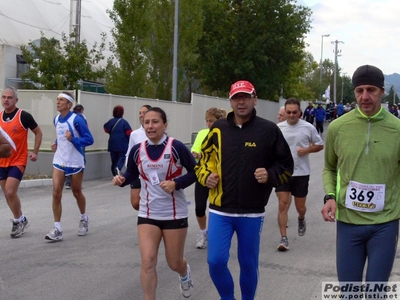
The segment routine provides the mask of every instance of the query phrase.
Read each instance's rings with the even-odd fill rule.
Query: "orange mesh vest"
[[[27,141],[28,135],[28,129],[23,126],[21,122],[21,109],[18,110],[14,117],[9,121],[3,121],[3,115],[4,111],[0,111],[0,125],[4,131],[8,134],[10,138],[15,144],[15,150],[13,147],[11,156],[7,158],[0,158],[0,167],[17,166],[26,166],[27,162],[28,154],[28,145]]]

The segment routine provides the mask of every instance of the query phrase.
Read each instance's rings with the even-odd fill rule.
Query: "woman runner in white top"
[[[134,146],[129,154],[127,170],[123,175],[116,175],[113,179],[113,185],[125,186],[129,184],[140,176],[141,184],[140,204],[138,218],[138,231],[139,243],[142,261],[141,272],[141,283],[145,300],[156,300],[157,277],[156,268],[158,251],[160,242],[164,241],[166,259],[170,268],[179,274],[180,280],[180,290],[185,299],[191,296],[193,285],[190,272],[190,268],[184,255],[184,246],[187,233],[188,221],[187,223],[188,211],[186,200],[183,189],[195,182],[194,167],[196,163],[190,151],[183,143],[168,136],[164,133],[167,127],[167,120],[165,112],[156,106],[146,112],[144,118],[144,127],[148,140]],[[188,173],[182,175],[183,166]]]

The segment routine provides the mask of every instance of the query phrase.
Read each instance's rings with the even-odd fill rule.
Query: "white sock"
[[[188,263],[187,266],[187,272],[186,276],[182,277],[179,275],[179,276],[181,280],[181,282],[185,282],[185,281],[189,280],[189,274]]]
[[[82,220],[87,221],[88,219],[87,215],[86,214],[86,213],[82,214],[81,213],[80,220]]]
[[[26,217],[22,214],[19,218],[15,219],[14,217],[13,221],[14,223],[18,223],[23,221],[25,218]]]
[[[54,222],[54,227],[58,229],[60,231],[62,231],[61,227],[61,223],[59,222]]]
[[[203,229],[205,230],[200,230],[200,231],[203,236],[207,235],[208,231],[207,229]]]
[[[188,280],[188,274],[184,277],[182,277],[180,276],[181,281],[184,282]]]

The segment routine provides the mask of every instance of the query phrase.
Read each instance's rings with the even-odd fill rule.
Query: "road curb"
[[[41,179],[23,180],[21,182],[19,188],[24,188],[39,187],[48,186],[52,186],[52,180],[51,178],[49,179]]]

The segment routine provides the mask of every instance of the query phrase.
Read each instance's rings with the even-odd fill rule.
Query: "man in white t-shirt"
[[[148,109],[152,108],[151,107],[150,105],[143,105],[140,110],[139,113],[139,119],[141,126],[137,129],[131,132],[129,142],[128,149],[126,154],[125,167],[127,167],[127,163],[129,154],[133,146],[143,141],[147,140],[147,138],[143,125],[144,116]],[[140,194],[141,183],[140,185],[140,179],[136,179],[131,185],[131,201],[132,207],[136,210],[140,209],[139,208]]]
[[[320,151],[324,148],[323,141],[313,125],[301,119],[300,103],[297,99],[289,98],[285,103],[285,112],[288,119],[284,122],[277,123],[290,148],[294,163],[294,172],[288,184],[280,186],[275,190],[279,200],[278,223],[281,235],[281,240],[277,250],[281,251],[285,251],[289,249],[287,234],[288,211],[291,203],[292,196],[294,196],[296,209],[298,213],[298,232],[299,236],[303,236],[306,231],[306,224],[305,220],[306,208],[306,197],[308,193],[308,185],[310,174],[309,154]]]

